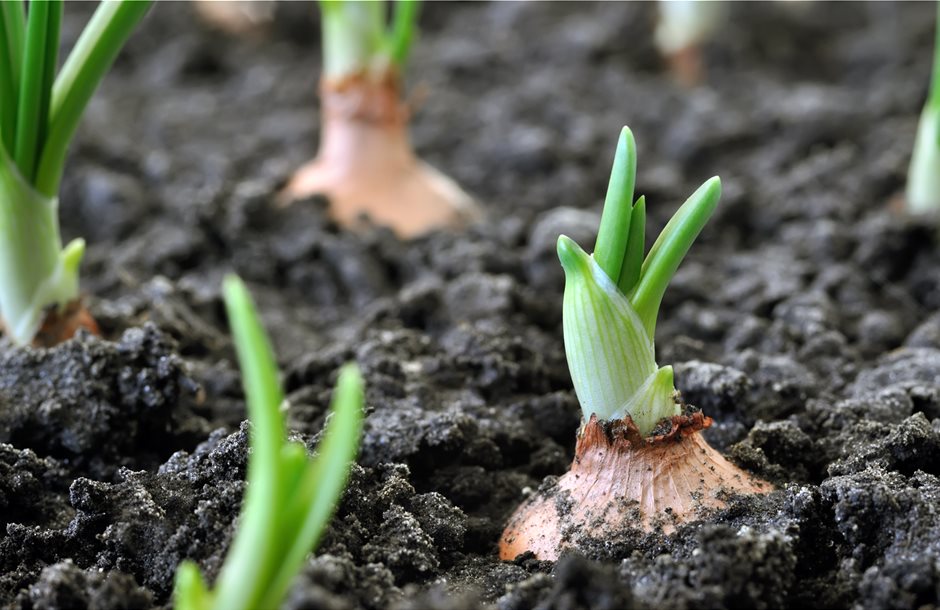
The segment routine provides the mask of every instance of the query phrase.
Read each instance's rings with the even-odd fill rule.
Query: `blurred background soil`
[[[463,234],[438,233],[406,244],[382,228],[355,235],[332,226],[319,199],[277,210],[273,197],[292,171],[316,152],[319,28],[314,3],[281,3],[267,32],[239,39],[209,29],[182,3],[159,3],[126,48],[88,109],[72,151],[60,197],[63,232],[89,240],[82,285],[107,338],[82,337],[45,353],[0,346],[0,550],[0,606],[14,609],[166,607],[177,562],[194,557],[213,578],[225,554],[244,486],[247,436],[239,377],[219,295],[222,274],[235,270],[249,282],[277,348],[291,405],[289,427],[312,448],[317,442],[338,365],[356,359],[367,380],[368,417],[358,466],[329,533],[290,591],[289,609],[399,608],[915,608],[940,604],[940,258],[935,221],[906,219],[896,211],[930,71],[933,3],[732,3],[728,21],[704,50],[707,78],[692,90],[674,84],[652,44],[653,3],[427,3],[407,79],[417,105],[412,131],[417,152],[476,196],[488,218]],[[736,462],[781,488],[767,497],[737,500],[714,518],[667,535],[626,532],[615,540],[595,540],[556,563],[496,560],[497,537],[525,492],[568,469],[580,414],[565,364],[560,322],[563,277],[554,252],[559,232],[591,246],[618,133],[628,123],[639,144],[638,192],[647,196],[651,237],[702,180],[721,175],[723,201],[666,293],[657,331],[658,361],[674,364],[682,396],[717,420],[707,438]],[[69,3],[63,45],[73,42],[92,7]]]

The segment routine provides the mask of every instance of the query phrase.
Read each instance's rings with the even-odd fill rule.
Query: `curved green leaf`
[[[649,335],[654,336],[656,320],[663,295],[678,267],[696,238],[715,210],[721,194],[721,185],[719,177],[713,177],[704,183],[680,208],[667,224],[652,247],[643,264],[640,278],[631,296],[630,300],[642,320]]]
[[[637,162],[635,141],[631,130],[625,126],[621,131],[614,159],[593,256],[604,272],[616,283],[619,279],[630,233],[633,197]]]

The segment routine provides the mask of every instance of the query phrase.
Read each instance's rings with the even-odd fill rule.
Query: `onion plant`
[[[30,1],[28,11],[20,0],[0,1],[0,315],[7,333],[15,343],[29,343],[40,328],[46,308],[61,310],[78,298],[78,269],[85,243],[79,238],[62,247],[57,211],[57,196],[68,147],[90,98],[130,34],[150,7],[150,1],[109,0],[101,3],[56,77],[56,71],[63,0]]]
[[[915,213],[937,213],[940,209],[940,3],[938,1],[932,77],[927,101],[921,115],[909,169],[906,197],[908,209]]]
[[[400,0],[395,3],[391,24],[387,23],[385,1],[321,0],[323,67],[320,86],[321,108],[321,142],[317,157],[298,171],[285,188],[281,198],[286,202],[319,194],[326,195],[330,201],[329,213],[339,223],[348,227],[358,228],[364,215],[374,222],[391,228],[402,237],[412,237],[437,228],[459,226],[477,215],[475,204],[453,181],[420,160],[414,153],[407,133],[409,110],[401,98],[402,76],[416,34],[419,3],[415,0]]]
[[[679,407],[674,399],[672,366],[658,367],[655,361],[654,332],[659,309],[666,287],[692,244],[714,211],[721,194],[719,177],[710,178],[683,204],[668,223],[644,258],[646,205],[644,196],[633,201],[636,167],[636,148],[631,131],[625,126],[620,135],[593,257],[563,234],[558,241],[558,252],[566,277],[563,311],[565,348],[572,379],[586,421],[595,413],[600,420],[622,419],[628,414],[644,436],[649,434],[659,421],[679,414]]]
[[[584,415],[570,471],[544,484],[515,511],[499,541],[500,558],[510,560],[529,551],[542,560],[556,560],[565,549],[585,540],[615,541],[641,530],[671,532],[679,524],[697,519],[706,511],[725,508],[729,494],[767,493],[773,487],[740,469],[707,444],[700,432],[712,423],[701,411],[682,407],[670,366],[659,367],[655,360],[654,333],[662,297],[677,268],[716,207],[722,190],[717,176],[705,182],[674,214],[645,256],[645,198],[634,199],[636,148],[629,128],[621,132],[593,255],[586,254],[573,240],[561,235],[557,250],[566,275],[563,309],[564,342],[571,377]]]
[[[323,69],[324,76],[329,79],[341,79],[355,74],[368,73],[379,79],[386,78],[389,68],[402,74],[416,33],[416,24],[420,5],[417,0],[401,0],[395,4],[392,23],[387,25],[385,15],[386,3],[378,1],[359,2],[354,0],[320,0],[322,25]]]
[[[703,71],[700,46],[712,36],[727,13],[727,3],[722,0],[660,0],[658,4],[659,10],[659,20],[655,32],[655,41],[661,53],[668,61],[673,74],[678,81],[687,86],[698,84],[701,80]]]
[[[243,376],[243,382],[251,424],[248,484],[237,531],[213,591],[208,589],[195,563],[187,560],[179,566],[176,577],[175,606],[177,610],[264,610],[278,608],[293,578],[320,538],[333,513],[347,482],[351,462],[357,454],[362,422],[363,382],[357,367],[351,364],[341,369],[332,402],[330,419],[316,457],[311,458],[302,444],[287,441],[285,424],[281,411],[283,397],[273,352],[247,289],[236,276],[228,276],[223,284],[224,299]]]

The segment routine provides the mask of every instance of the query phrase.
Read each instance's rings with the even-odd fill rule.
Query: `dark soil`
[[[460,235],[438,234],[404,244],[382,229],[353,236],[327,221],[322,200],[275,210],[273,196],[291,171],[315,152],[319,43],[313,5],[283,3],[268,36],[236,40],[207,30],[184,4],[159,4],[128,46],[91,105],[75,143],[61,196],[64,233],[89,239],[83,284],[106,338],[81,336],[49,352],[0,346],[0,606],[17,610],[167,607],[177,563],[192,557],[214,578],[224,557],[244,487],[247,435],[240,381],[219,295],[221,275],[234,269],[249,282],[281,357],[293,431],[314,447],[340,363],[356,359],[366,377],[368,416],[359,463],[328,535],[295,582],[285,608],[304,609],[922,608],[940,605],[940,246],[933,222],[907,219],[895,211],[928,81],[933,4],[735,3],[729,23],[706,49],[707,85],[689,91],[672,84],[651,43],[654,4],[428,4],[411,66],[412,85],[429,92],[414,121],[415,148],[478,197],[490,219]],[[498,562],[495,545],[510,513],[530,489],[568,468],[580,415],[565,362],[560,323],[563,277],[553,249],[559,232],[591,245],[619,127],[631,125],[639,146],[638,191],[648,199],[652,235],[707,176],[722,175],[724,200],[667,292],[657,332],[658,360],[674,364],[683,396],[716,420],[707,438],[740,465],[780,487],[767,497],[736,500],[728,510],[675,532],[595,541],[553,564],[526,559]],[[90,8],[69,4],[64,45],[70,45]]]

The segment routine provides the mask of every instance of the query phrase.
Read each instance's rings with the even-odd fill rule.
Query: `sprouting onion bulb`
[[[59,230],[57,194],[69,143],[92,95],[128,37],[150,7],[151,1],[110,0],[100,4],[56,78],[55,73],[63,8],[62,0],[30,1],[28,14],[20,0],[0,1],[0,314],[7,335],[20,345],[30,342],[40,327],[43,311],[50,306],[63,307],[78,297],[78,268],[84,249],[84,241],[76,238],[63,249]]]
[[[316,157],[298,169],[278,197],[285,205],[317,195],[325,196],[329,200],[328,213],[340,226],[356,230],[368,229],[371,224],[391,228],[400,238],[411,239],[434,230],[460,228],[478,218],[480,210],[471,197],[446,175],[420,160],[413,150],[408,132],[410,106],[402,97],[405,64],[418,30],[417,19],[420,5],[417,0],[400,0],[394,3],[354,0],[321,0],[323,64],[320,87],[320,145]]]
[[[629,415],[643,436],[648,436],[660,420],[680,414],[670,366],[659,368],[655,360],[654,332],[659,309],[665,289],[691,245],[711,216],[720,198],[721,186],[718,177],[710,178],[682,205],[663,230],[644,259],[645,219],[645,198],[633,202],[636,169],[636,149],[632,132],[625,126],[620,136],[593,256],[589,255],[572,240],[562,234],[558,241],[558,254],[566,276],[563,310],[564,341],[570,373],[586,422],[593,413],[601,420],[621,419]]]
[[[933,71],[928,99],[921,114],[909,169],[906,193],[907,208],[914,213],[937,213],[940,209],[940,2],[938,2],[933,67]]]
[[[252,428],[248,470],[248,484],[237,531],[214,589],[208,589],[196,564],[187,560],[178,567],[174,596],[176,610],[262,610],[278,608],[292,580],[308,555],[316,546],[332,515],[346,485],[351,462],[357,454],[362,425],[363,381],[356,365],[346,365],[340,372],[332,402],[330,419],[316,457],[310,459],[303,444],[287,442],[285,425],[280,409],[283,397],[273,352],[246,287],[236,276],[228,276],[223,287],[226,307],[238,355]]]

